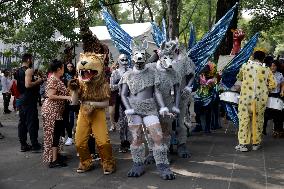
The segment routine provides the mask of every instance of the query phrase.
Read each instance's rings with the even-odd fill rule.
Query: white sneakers
[[[247,146],[247,145],[240,144],[236,146],[235,149],[235,150],[243,152],[248,152],[249,150]],[[261,145],[259,144],[253,144],[251,150],[256,151],[260,149],[261,147]]]
[[[69,146],[73,144],[73,139],[68,137],[65,143],[66,146]]]
[[[244,145],[240,144],[236,146],[235,149],[235,150],[243,152],[248,152],[249,151],[246,145]]]

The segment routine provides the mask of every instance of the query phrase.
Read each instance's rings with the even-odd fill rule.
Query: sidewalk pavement
[[[99,164],[97,165],[95,170],[81,174],[75,173],[79,162],[73,145],[65,148],[66,153],[70,156],[68,167],[49,169],[41,162],[41,154],[34,154],[30,152],[20,152],[20,148],[17,135],[17,128],[18,116],[13,112],[8,115],[3,113],[2,102],[0,98],[0,119],[4,127],[0,128],[0,132],[5,135],[4,139],[0,140],[0,189],[280,189],[284,188],[284,139],[273,139],[271,136],[271,130],[264,138],[263,148],[258,151],[243,153],[237,152],[233,149],[237,143],[236,131],[231,124],[224,124],[222,129],[215,132],[209,135],[197,134],[188,138],[187,144],[191,151],[192,155],[191,159],[179,159],[176,155],[172,155],[173,162],[171,165],[172,170],[176,173],[176,180],[170,181],[165,181],[160,178],[154,165],[147,166],[145,174],[139,178],[128,178],[127,173],[131,165],[131,157],[129,153],[125,154],[118,153],[119,141],[118,132],[112,132],[110,133],[114,149],[114,154],[117,161],[117,171],[111,175],[105,176]],[[42,125],[40,125],[39,138],[42,143]]]

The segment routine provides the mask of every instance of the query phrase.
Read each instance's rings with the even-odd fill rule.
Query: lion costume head
[[[104,54],[86,53],[81,53],[80,55],[80,59],[77,65],[77,70],[79,74],[79,80],[83,82],[90,82],[93,80],[100,80],[101,78],[104,74],[104,60],[105,56]]]
[[[104,61],[107,56],[106,54],[99,54],[93,53],[87,52],[89,53],[81,53],[80,55],[80,59],[77,65],[77,69],[79,76],[80,89],[79,92],[79,98],[84,101],[86,100],[89,101],[101,101],[105,100],[109,98],[110,94],[109,84],[106,82],[104,68],[105,70]]]

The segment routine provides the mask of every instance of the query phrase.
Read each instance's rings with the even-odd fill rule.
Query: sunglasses
[[[128,61],[128,59],[121,59],[121,61]]]

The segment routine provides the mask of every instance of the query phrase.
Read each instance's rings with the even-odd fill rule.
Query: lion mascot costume
[[[97,54],[92,52],[80,53],[80,59],[77,65],[77,70],[79,75],[78,79],[70,81],[69,86],[72,93],[72,105],[76,104],[80,102],[80,109],[78,117],[75,138],[76,148],[80,158],[80,163],[77,172],[80,173],[85,172],[93,168],[92,158],[89,151],[88,144],[88,140],[91,133],[95,138],[101,160],[104,174],[110,174],[115,171],[115,162],[112,153],[112,147],[110,143],[110,139],[108,134],[105,109],[108,105],[110,94],[110,88],[105,78],[104,68],[105,68],[104,64],[107,54]]]

